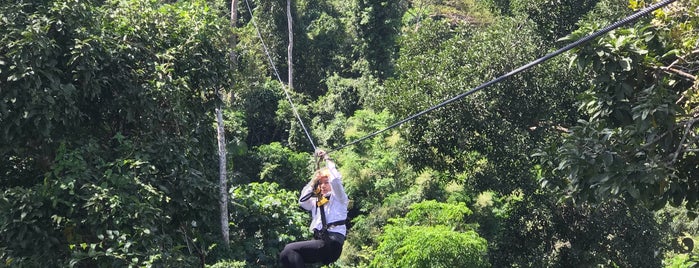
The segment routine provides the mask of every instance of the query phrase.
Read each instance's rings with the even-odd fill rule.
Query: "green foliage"
[[[510,266],[533,267],[569,267],[573,266],[596,267],[600,266],[607,267],[659,267],[663,256],[654,252],[664,252],[664,246],[661,242],[662,235],[651,211],[641,207],[632,207],[618,201],[609,202],[593,206],[587,204],[576,206],[558,203],[552,198],[540,195],[526,197],[520,202],[515,202],[508,210],[507,216],[500,221],[502,228],[497,231],[495,238],[487,238],[498,242],[488,248],[493,266],[500,267]]]
[[[54,223],[49,214],[50,212],[51,201],[36,191],[19,187],[4,190],[0,199],[0,208],[3,212],[0,218],[0,228],[2,248],[2,263],[12,264],[17,266],[66,265],[66,258],[68,254],[66,242],[58,239],[63,237],[60,230],[51,227]],[[61,250],[55,250],[60,244],[64,244]]]
[[[487,242],[478,236],[474,231],[470,231],[462,233],[453,231],[444,226],[427,227],[423,226],[412,226],[402,227],[389,226],[380,238],[382,242],[377,251],[374,259],[369,267],[384,267],[388,266],[411,267],[490,267],[487,258]]]
[[[345,187],[355,201],[352,208],[367,212],[377,204],[381,204],[386,196],[382,194],[400,192],[409,188],[411,184],[409,176],[413,171],[402,160],[395,148],[402,145],[402,141],[397,133],[379,135],[368,141],[357,144],[350,149],[344,150],[335,154],[340,164],[340,171],[345,175]],[[358,110],[354,116],[348,119],[344,135],[346,140],[351,141],[383,128],[391,118],[387,112],[377,113],[370,110]]]
[[[566,141],[555,154],[556,173],[543,180],[556,188],[570,190],[571,197],[587,200],[603,200],[618,197],[640,202],[656,209],[662,208],[668,201],[677,206],[684,203],[692,209],[699,203],[698,190],[696,186],[697,156],[693,151],[697,129],[695,125],[697,103],[692,101],[697,83],[678,70],[696,69],[696,62],[686,62],[682,59],[696,56],[696,52],[691,52],[696,42],[697,15],[685,12],[696,8],[697,3],[688,2],[666,12],[658,12],[653,20],[648,19],[637,23],[634,27],[619,29],[588,45],[577,49],[575,63],[590,73],[592,87],[580,97],[579,110],[588,116],[571,129],[571,135],[565,137]],[[574,33],[568,38],[576,39],[591,31],[592,27],[588,26]],[[559,176],[565,177],[564,181],[555,178]]]
[[[664,230],[665,240],[668,245],[668,250],[663,261],[664,267],[692,267],[699,262],[699,251],[696,246],[696,241],[698,241],[699,227],[699,217],[696,217],[696,211],[689,211],[682,207],[665,206],[663,209],[656,211],[656,219],[660,224],[660,228]]]
[[[365,64],[366,68],[360,68],[366,75],[370,75],[376,77],[381,80],[391,76],[393,72],[393,62],[397,55],[397,47],[395,41],[400,32],[401,19],[407,7],[406,2],[402,1],[370,0],[354,0],[350,6],[348,18],[351,22],[352,27],[350,31],[357,31],[357,36],[361,41],[357,47],[360,57],[359,64]]]
[[[510,4],[513,1],[509,0],[484,0],[484,5],[488,7],[493,13],[498,14],[505,16],[512,16]]]
[[[154,177],[159,170],[151,164],[140,159],[116,159],[112,162],[101,163],[102,159],[96,158],[100,162],[88,164],[82,157],[87,156],[93,157],[94,152],[78,150],[67,152],[60,149],[52,173],[48,176],[44,191],[51,197],[56,214],[51,216],[55,221],[55,229],[63,231],[73,256],[71,265],[90,263],[96,264],[129,265],[136,265],[145,261],[158,263],[171,261],[165,256],[159,256],[155,249],[159,243],[172,243],[171,238],[160,234],[157,230],[170,220],[170,216],[161,209],[171,200],[162,191],[150,184],[158,180]],[[99,146],[95,144],[89,144],[88,150]],[[90,174],[95,171],[103,174]],[[74,204],[82,204],[81,208]]]
[[[577,22],[578,27],[590,23],[595,23],[601,25],[609,25],[626,17],[632,14],[634,10],[629,9],[629,5],[630,1],[626,0],[599,0],[591,11],[589,12],[582,18]]]
[[[277,266],[276,256],[286,243],[308,237],[308,215],[297,208],[298,189],[308,180],[312,148],[282,91],[276,72],[286,81],[287,18],[285,1],[250,1],[254,14],[248,14],[246,2],[240,0],[235,63],[229,62],[230,38],[227,3],[217,2],[215,8],[201,1],[110,0],[22,0],[0,4],[0,192],[0,267],[71,266],[222,267]],[[549,191],[540,189],[535,177],[560,190],[579,190],[620,189],[594,198],[618,197],[652,203],[654,197],[692,206],[696,193],[696,107],[699,102],[696,79],[696,1],[680,1],[636,27],[619,30],[576,52],[578,69],[565,68],[568,58],[558,57],[392,130],[330,154],[338,161],[351,202],[349,232],[342,259],[332,267],[398,266],[421,267],[560,267],[586,266],[657,267],[665,255],[669,265],[684,265],[684,256],[664,251],[688,248],[679,238],[696,237],[693,215],[667,211],[656,224],[649,210],[620,202],[560,204]],[[517,0],[462,1],[292,0],[295,78],[291,96],[318,147],[331,150],[499,76],[554,49],[552,40],[583,25],[571,38],[579,38],[602,24],[642,7],[642,1],[563,1]],[[229,87],[230,109],[225,109],[231,179],[230,249],[220,244],[215,133],[212,112],[221,102],[216,93]],[[260,30],[276,69],[271,69],[256,30]],[[542,163],[534,163],[530,155],[542,150]]]
[[[258,147],[255,153],[260,165],[261,170],[258,177],[260,181],[273,182],[279,184],[282,188],[289,189],[294,189],[299,185],[304,185],[310,178],[311,169],[309,167],[310,154],[306,153],[297,153],[277,142],[269,144]]]
[[[207,265],[206,268],[244,268],[246,267],[246,263],[245,262],[237,261],[220,261],[212,265]]]
[[[309,138],[310,133],[307,134],[308,128],[308,122],[306,121],[309,116],[310,111],[309,106],[304,104],[307,102],[306,96],[301,94],[296,94],[293,92],[289,92],[292,101],[284,100],[280,100],[275,120],[277,121],[279,125],[286,126],[285,128],[288,133],[288,136],[285,143],[291,148],[297,151],[313,151],[314,149]],[[291,102],[294,103],[293,108]],[[304,122],[302,123],[298,118]]]
[[[663,225],[663,229],[667,230],[670,237],[669,239],[672,240],[678,237],[686,236],[688,234],[699,234],[699,217],[697,217],[696,212],[691,210],[687,210],[681,207],[666,206],[663,209],[656,211],[656,216]],[[676,246],[674,250],[679,250]]]
[[[343,78],[336,74],[327,78],[328,91],[326,95],[320,98],[317,102],[319,107],[313,110],[317,111],[326,118],[332,118],[335,113],[341,113],[345,115],[350,116],[361,107],[361,98],[366,94],[370,94],[372,86],[376,85],[370,81],[364,81],[364,79],[353,79]]]
[[[343,176],[343,182],[351,200],[351,207],[348,215],[352,222],[344,251],[340,261],[344,265],[350,266],[367,265],[371,257],[371,252],[378,243],[377,238],[389,219],[404,214],[410,204],[421,201],[427,196],[434,196],[435,188],[439,188],[429,172],[425,172],[424,181],[417,182],[415,173],[411,166],[406,163],[404,156],[400,154],[398,148],[404,144],[401,138],[395,131],[378,135],[375,137],[342,150],[330,153],[336,159]],[[343,133],[343,141],[351,141],[385,127],[392,117],[386,112],[377,113],[371,110],[358,110],[355,115],[346,120],[346,127]]]
[[[405,138],[411,146],[403,153],[410,157],[410,162],[418,167],[430,167],[458,174],[478,168],[479,172],[468,178],[468,185],[478,192],[491,189],[507,194],[517,188],[530,192],[537,187],[527,168],[528,156],[538,143],[546,144],[558,125],[573,121],[573,93],[578,90],[579,80],[573,72],[560,72],[560,58],[489,87],[477,93],[424,115],[406,124]],[[386,82],[377,102],[397,115],[406,117],[460,94],[485,82],[499,74],[508,72],[532,60],[535,55],[543,54],[543,45],[530,26],[506,18],[484,29],[458,28],[453,30],[443,23],[424,21],[416,31],[408,32],[401,49],[401,57],[398,61],[398,76]]]
[[[245,120],[245,116],[243,112],[229,108],[223,110],[224,127],[227,146],[227,154],[229,159],[228,163],[237,164],[231,160],[244,155],[248,153],[248,146],[245,139],[248,137],[248,128]],[[233,169],[233,166],[229,166],[228,169]]]
[[[689,268],[694,267],[698,264],[697,259],[692,259],[692,257],[688,254],[678,254],[673,257],[666,262],[663,267],[670,268]]]
[[[294,24],[294,66],[303,66],[303,68],[294,68],[294,85],[298,92],[303,92],[314,99],[325,95],[330,89],[326,82],[329,76],[340,73],[344,76],[353,77],[357,76],[349,67],[354,59],[353,54],[353,45],[356,41],[351,37],[351,33],[348,29],[347,19],[337,7],[333,5],[335,1],[304,0],[306,1],[296,1],[297,9]]]
[[[284,138],[282,127],[287,122],[278,122],[275,115],[280,101],[284,101],[283,92],[278,83],[269,81],[260,85],[254,85],[239,91],[239,97],[233,106],[238,110],[244,111],[245,117],[245,121],[248,131],[245,141],[249,146],[253,147]]]
[[[492,23],[494,19],[488,4],[483,4],[479,1],[469,0],[452,1],[432,0],[418,0],[411,3],[410,7],[405,14],[403,18],[403,27],[408,27],[419,26],[423,20],[430,18],[436,20],[444,20],[453,25],[482,24]]]
[[[160,169],[143,158],[139,159],[131,158],[108,160],[99,155],[106,149],[92,141],[79,148],[70,149],[65,146],[60,146],[52,171],[47,174],[45,183],[21,192],[16,191],[22,188],[8,189],[2,196],[17,203],[3,203],[3,210],[7,213],[2,219],[3,232],[9,240],[2,242],[16,254],[44,264],[65,262],[69,255],[71,265],[112,265],[166,264],[176,262],[196,262],[196,258],[188,260],[177,251],[177,245],[170,228],[177,224],[170,209],[178,207],[180,200],[174,200],[170,189],[177,189],[176,185],[165,183],[159,180]],[[133,152],[133,145],[123,141],[117,149]],[[195,187],[189,191],[180,191],[185,195],[207,186],[200,182],[201,186]],[[168,245],[168,250],[159,249],[161,245]],[[51,255],[51,261],[40,260]],[[46,246],[51,247],[40,251],[35,250]],[[22,230],[38,230],[30,233]],[[179,217],[188,217],[181,212]],[[40,238],[50,233],[50,237]],[[157,188],[153,185],[160,181]],[[33,244],[26,243],[35,240]]]
[[[552,43],[556,40],[570,33],[577,28],[577,21],[593,9],[600,0],[515,0],[510,2],[510,10],[515,16],[521,14],[535,23],[537,29],[538,35]]]
[[[236,241],[231,246],[232,256],[227,256],[227,258],[242,260],[259,265],[275,265],[277,261],[277,256],[287,243],[307,239],[311,236],[308,229],[308,224],[310,220],[309,214],[298,208],[298,191],[290,191],[282,189],[275,183],[266,183],[253,183],[235,186],[231,190],[231,199],[232,205],[229,210],[231,222],[231,241]]]
[[[218,17],[201,1],[165,5],[152,1],[58,1],[25,1],[0,4],[0,36],[2,40],[0,66],[0,124],[7,126],[0,135],[0,161],[2,213],[0,217],[4,261],[17,266],[128,266],[162,266],[203,264],[216,239],[208,223],[217,223],[213,204],[217,204],[215,185],[209,181],[217,170],[211,115],[216,99],[214,92],[229,85],[231,77],[226,55],[226,20]],[[189,222],[200,223],[195,229]]]
[[[239,14],[242,22],[248,22],[241,36],[241,42],[247,44],[239,47],[243,52],[252,57],[245,57],[240,61],[244,64],[249,63],[254,63],[258,71],[265,75],[261,77],[271,76],[271,78],[275,78],[274,69],[270,69],[268,55],[282,78],[286,80],[285,71],[287,68],[286,60],[287,38],[288,34],[286,8],[286,1],[281,0],[269,1],[251,1],[239,1]],[[263,42],[267,48],[266,53],[259,42]],[[253,11],[253,15],[248,12],[248,3]],[[259,31],[262,41],[260,41],[257,31]],[[249,23],[253,19],[255,23]]]
[[[333,1],[302,1],[291,1],[291,9],[294,45],[293,49],[294,83],[294,91],[308,96],[314,99],[328,92],[324,82],[328,75],[336,73],[354,77],[359,76],[350,67],[357,58],[353,49],[356,45],[357,36],[351,36],[353,31],[347,28],[354,27],[348,16],[353,16],[352,13],[345,12]],[[277,72],[283,81],[288,80],[287,41],[288,32],[285,1],[239,1],[240,16],[239,41],[236,50],[239,56],[238,65],[241,82],[239,86],[245,88],[265,80],[269,75],[276,80]],[[272,59],[275,70],[271,70],[267,52]],[[253,17],[248,11],[248,2],[254,13]],[[261,42],[267,46],[268,50],[264,51]],[[259,29],[261,37],[257,34]]]
[[[322,119],[322,115],[314,118],[312,122],[313,135],[318,143],[323,147],[334,148],[345,144],[346,140],[344,137],[345,126],[347,125],[347,118],[341,113],[337,113],[329,120]]]
[[[461,232],[473,229],[465,223],[468,216],[472,214],[471,210],[462,203],[453,204],[445,203],[441,203],[434,200],[428,200],[414,204],[409,207],[410,211],[401,220],[400,224],[411,226],[417,225],[422,226],[430,226],[445,225],[451,227],[452,230]]]
[[[395,265],[401,267],[490,267],[487,257],[487,241],[479,236],[474,230],[459,231],[461,225],[465,215],[470,214],[470,210],[463,204],[446,204],[433,201],[425,201],[411,206],[410,211],[405,218],[394,219],[391,224],[387,226],[379,237],[380,243],[371,262],[370,267],[382,267]]]
[[[487,191],[477,195],[473,204],[474,211],[472,219],[478,224],[478,233],[490,242],[489,243],[495,247],[502,242],[497,240],[500,234],[506,226],[503,226],[508,219],[518,217],[516,208],[520,207],[520,202],[524,201],[524,197],[521,191],[517,191],[505,196],[498,196],[495,192]],[[500,256],[494,255],[493,258],[497,258]]]

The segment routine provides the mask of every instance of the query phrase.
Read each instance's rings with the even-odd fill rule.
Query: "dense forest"
[[[435,109],[436,105],[475,88],[662,1],[647,0],[9,0],[0,2],[0,267],[279,267],[278,255],[287,243],[311,237],[309,214],[298,206],[299,193],[315,169],[314,149],[323,148],[336,160],[351,202],[348,221],[349,230],[341,258],[329,267],[697,267],[699,250],[694,248],[699,228],[699,0],[677,0],[514,75]]]

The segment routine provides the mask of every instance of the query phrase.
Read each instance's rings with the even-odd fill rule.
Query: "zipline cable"
[[[271,67],[275,74],[277,79],[280,83],[289,102],[292,108],[293,113],[298,120],[313,148],[315,152],[318,149],[314,143],[312,138],[304,124],[293,102],[285,84],[282,81],[279,74],[266,45],[264,41],[260,31],[255,21],[254,20],[254,16],[250,6],[248,0],[245,0],[247,8],[251,16],[251,21],[253,24],[262,45],[265,53],[270,63]]]
[[[624,19],[610,25],[596,32],[574,42],[566,46],[529,63],[518,68],[492,80],[482,84],[477,87],[449,99],[427,109],[407,117],[381,130],[369,134],[344,145],[328,151],[328,152],[337,151],[375,136],[425,114],[483,89],[493,84],[497,83],[525,70],[541,63],[551,58],[569,50],[581,44],[589,41],[625,24],[635,20],[653,11],[676,1],[677,0],[666,0],[650,6]]]

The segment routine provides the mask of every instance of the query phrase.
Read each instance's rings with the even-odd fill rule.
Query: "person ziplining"
[[[309,132],[306,128],[287,90],[278,73],[257,25],[252,20],[265,52],[276,75],[279,82],[282,86],[293,111],[315,152],[315,156],[325,160],[326,167],[317,169],[311,180],[303,189],[299,200],[301,207],[311,212],[312,218],[310,229],[315,233],[312,240],[294,242],[287,244],[279,255],[279,259],[284,267],[305,267],[305,263],[318,263],[329,264],[337,260],[341,254],[347,231],[346,224],[349,199],[343,188],[341,174],[337,171],[335,163],[329,158],[328,153],[342,149],[373,137],[423,115],[447,105],[515,75],[602,35],[676,1],[677,0],[663,0],[585,37],[577,40],[555,51],[545,55],[505,74],[437,104],[394,123],[385,128],[368,134],[360,138],[328,151],[321,150],[317,148]],[[248,1],[246,1],[251,17],[254,17]]]
[[[298,241],[287,244],[279,256],[282,266],[292,268],[305,267],[306,264],[321,263],[327,265],[335,261],[340,257],[347,232],[346,224],[349,200],[342,183],[342,175],[337,169],[335,163],[324,150],[316,149],[315,156],[325,161],[325,166],[316,170],[308,184],[302,189],[299,201],[300,206],[304,209],[311,212],[312,218],[309,228],[313,233],[313,239],[305,241]]]

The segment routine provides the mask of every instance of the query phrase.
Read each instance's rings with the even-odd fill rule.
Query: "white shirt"
[[[326,161],[326,165],[330,172],[329,182],[331,186],[331,190],[329,194],[329,200],[323,207],[326,218],[326,224],[347,219],[347,211],[349,200],[342,184],[341,175],[337,170],[334,162],[330,161]],[[320,208],[316,207],[317,197],[313,197],[303,202],[299,200],[300,206],[306,210],[311,211],[312,215],[312,220],[309,228],[311,231],[314,229],[322,230],[322,221],[320,213]],[[346,235],[346,225],[331,226],[328,231]],[[313,185],[307,184],[302,191],[300,197],[304,197],[305,196],[313,191]]]

